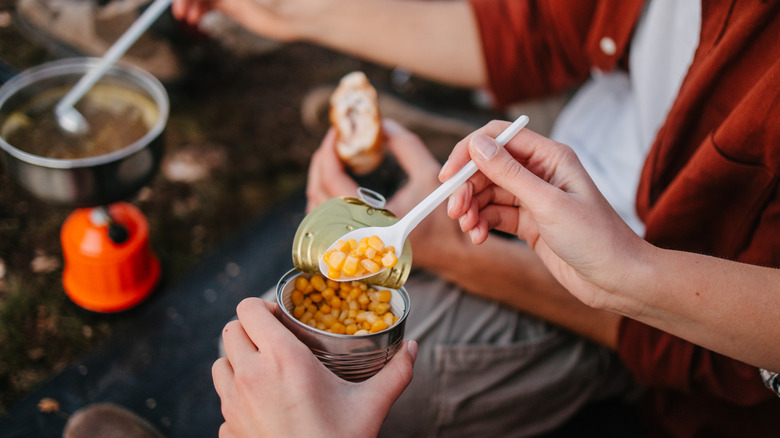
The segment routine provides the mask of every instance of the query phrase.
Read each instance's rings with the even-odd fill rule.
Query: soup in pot
[[[50,90],[35,97],[10,114],[0,127],[0,134],[9,144],[27,153],[47,158],[58,159],[76,159],[98,156],[117,151],[137,141],[147,133],[159,118],[159,111],[155,103],[147,97],[134,91],[117,86],[97,84],[74,106],[88,122],[90,128],[83,134],[69,133],[59,126],[53,109],[71,88],[65,87]]]

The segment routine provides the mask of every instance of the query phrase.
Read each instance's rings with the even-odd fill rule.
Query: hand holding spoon
[[[353,239],[357,241],[375,235],[379,237],[386,246],[392,246],[396,248],[396,255],[399,257],[409,233],[442,202],[450,196],[457,188],[471,177],[478,170],[474,162],[470,161],[451,178],[442,184],[410,211],[400,220],[391,226],[385,227],[369,227],[359,228],[347,233],[330,245],[328,251],[332,250],[339,241]],[[521,115],[495,139],[503,147],[528,123],[529,119],[526,115]],[[349,276],[343,275],[339,278],[330,278],[337,281],[350,281],[363,279],[378,274],[369,272],[359,276]],[[319,263],[319,270],[327,277],[330,268],[326,261],[320,258]]]

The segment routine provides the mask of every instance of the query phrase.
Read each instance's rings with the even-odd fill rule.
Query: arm
[[[630,283],[616,291],[624,300],[622,313],[635,319],[730,357],[758,366],[780,371],[780,356],[771,346],[780,342],[780,322],[777,311],[780,307],[780,270],[756,266],[703,255],[651,247],[640,265],[633,270]]]
[[[780,342],[780,322],[775,311],[780,307],[780,270],[749,265],[706,256],[654,247],[632,232],[620,219],[597,190],[572,151],[565,146],[524,130],[504,149],[497,148],[489,136],[473,135],[457,145],[439,178],[447,179],[469,159],[473,159],[481,171],[454,195],[450,202],[449,216],[460,219],[461,228],[469,233],[473,243],[485,242],[488,229],[493,228],[518,235],[528,243],[560,283],[589,306],[621,314],[681,337],[717,352],[769,369],[780,370],[780,355],[768,346]],[[480,133],[497,134],[505,123],[485,127]]]
[[[486,76],[476,23],[470,5],[465,1],[335,0],[175,0],[173,6],[174,16],[195,25],[205,13],[214,8],[235,19],[249,30],[257,34],[286,41],[307,41],[385,65],[406,67],[418,74],[454,85],[476,87],[486,84]]]

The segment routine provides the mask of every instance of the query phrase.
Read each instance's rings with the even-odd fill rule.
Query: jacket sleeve
[[[642,2],[605,0],[599,1],[565,0],[469,0],[475,15],[480,35],[485,65],[488,73],[489,88],[498,106],[502,106],[525,99],[539,97],[563,91],[581,84],[589,75],[593,68],[609,70],[619,65],[619,61],[625,57],[632,33],[642,7]],[[611,43],[605,52],[602,42],[607,37]]]
[[[629,318],[624,318],[621,322],[618,343],[618,353],[640,384],[665,388],[686,393],[697,393],[710,395],[722,400],[742,406],[750,406],[774,398],[772,391],[767,391],[757,368],[708,350],[684,340]]]

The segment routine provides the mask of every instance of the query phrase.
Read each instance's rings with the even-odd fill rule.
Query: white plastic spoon
[[[458,187],[469,179],[478,169],[473,161],[469,161],[452,177],[442,184],[410,211],[400,220],[391,226],[383,227],[365,227],[352,230],[335,241],[327,250],[331,250],[340,239],[346,241],[354,238],[357,242],[364,237],[378,236],[386,246],[394,246],[396,250],[396,255],[400,257],[405,242],[410,232],[442,202],[450,196]],[[503,147],[528,123],[529,119],[527,115],[521,115],[495,139]],[[350,281],[362,279],[376,275],[387,268],[383,269],[375,273],[367,273],[361,276],[349,276],[343,275],[339,278],[330,278],[337,281]],[[330,266],[320,257],[319,266],[321,273],[327,277]]]
[[[135,42],[168,7],[173,0],[155,0],[115,43],[109,48],[100,60],[99,64],[86,73],[55,107],[55,114],[60,125],[65,131],[78,134],[84,134],[89,128],[88,121],[73,107],[92,87],[105,73]]]

